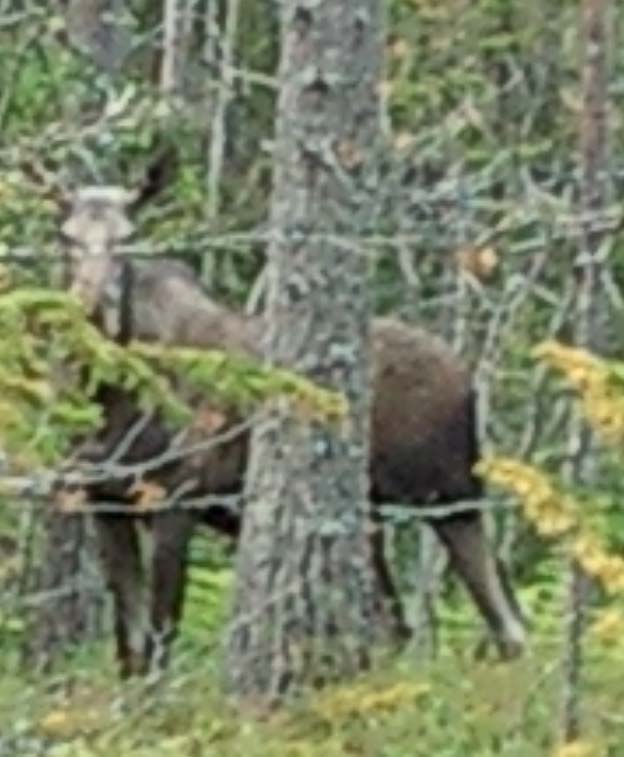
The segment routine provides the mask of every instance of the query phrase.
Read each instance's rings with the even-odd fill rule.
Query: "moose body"
[[[469,375],[442,340],[390,318],[374,319],[371,330],[373,393],[370,456],[371,499],[375,521],[378,504],[391,502],[414,506],[472,500],[480,496],[482,488],[472,469],[478,457],[472,388]],[[120,262],[114,255],[114,244],[128,233],[123,201],[105,188],[78,196],[63,230],[71,242],[72,290],[84,300],[97,323],[111,338],[129,338],[261,356],[262,318],[243,316],[208,299],[185,265],[160,260],[140,263]],[[202,511],[174,506],[170,510],[149,514],[95,514],[104,567],[114,599],[118,655],[123,675],[164,663],[182,611],[187,545],[198,520],[234,537],[238,534],[240,514],[215,504]],[[503,656],[516,655],[524,646],[525,634],[515,601],[504,585],[486,537],[480,512],[475,509],[430,520],[449,553],[450,561],[469,590]],[[219,498],[243,489],[250,430],[240,417],[228,417],[216,433],[226,438],[220,443],[205,445],[151,470],[149,478],[169,494],[183,489],[186,496]],[[113,386],[100,390],[105,419],[101,432],[81,449],[81,458],[97,465],[118,454],[118,462],[129,466],[146,462],[170,452],[177,435],[156,416],[145,419],[131,395]],[[406,633],[398,598],[384,560],[379,528],[371,536],[374,561],[382,587],[395,606],[397,629]],[[111,500],[133,506],[127,478],[100,482],[88,492],[94,502]],[[150,526],[153,540],[150,599],[144,583],[137,528],[141,522]],[[193,431],[187,441],[207,440],[208,430]],[[210,410],[210,398],[202,398],[197,413]]]

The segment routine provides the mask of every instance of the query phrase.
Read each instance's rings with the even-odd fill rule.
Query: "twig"
[[[237,27],[238,27],[239,0],[228,0],[226,20],[222,38],[219,91],[212,122],[207,184],[208,188],[208,199],[207,212],[210,219],[215,218],[219,211],[220,203],[220,187],[224,157],[226,137],[226,116],[228,107],[232,97],[232,90],[234,78],[232,64]]]

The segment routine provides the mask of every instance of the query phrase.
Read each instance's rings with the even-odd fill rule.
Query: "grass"
[[[34,677],[7,673],[0,681],[0,756],[31,757],[41,754],[59,757],[330,757],[354,755],[365,757],[537,757],[554,754],[560,705],[561,677],[561,634],[556,632],[556,616],[551,613],[535,626],[530,654],[510,664],[474,660],[475,635],[445,617],[442,651],[435,660],[419,661],[407,652],[383,669],[342,686],[317,692],[263,721],[241,716],[221,693],[218,637],[214,626],[211,645],[199,645],[196,622],[192,634],[184,633],[173,669],[154,687],[141,682],[121,685],[116,679],[109,643],[83,651],[56,676]],[[621,646],[608,648],[588,644],[584,681],[583,739],[589,751],[574,753],[594,757],[624,757],[624,659]],[[472,609],[463,604],[451,611],[457,616],[473,618]]]

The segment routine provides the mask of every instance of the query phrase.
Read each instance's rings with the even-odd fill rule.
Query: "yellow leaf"
[[[491,279],[499,265],[499,256],[493,246],[479,247],[468,246],[458,249],[454,254],[455,263],[460,270],[473,276],[484,283]]]
[[[65,710],[55,710],[45,715],[39,723],[39,727],[47,736],[56,737],[65,737],[71,735],[74,730],[74,721],[69,712]]]
[[[211,407],[201,407],[194,417],[193,424],[193,429],[201,432],[205,434],[211,434],[215,433],[223,428],[227,422],[227,417],[221,412]]]
[[[54,502],[56,509],[65,514],[79,513],[84,511],[87,501],[86,489],[80,488],[75,489],[65,489],[57,492],[54,498]]]
[[[135,505],[137,509],[144,510],[154,509],[154,506],[162,503],[167,498],[167,489],[154,482],[143,480],[135,483],[131,486],[128,492],[131,496],[135,498]]]
[[[614,609],[610,609],[603,612],[591,627],[591,631],[600,641],[610,644],[619,643],[624,637],[624,615],[621,611]]]
[[[12,278],[11,273],[8,267],[4,264],[0,264],[0,291],[6,291],[11,288],[12,282]]]
[[[596,745],[589,742],[577,740],[569,743],[558,746],[553,754],[553,757],[601,757],[606,753]]]
[[[393,145],[396,150],[401,151],[409,148],[415,141],[415,136],[407,132],[400,132],[393,138]]]
[[[399,60],[403,60],[409,55],[410,49],[409,45],[404,38],[395,38],[388,46],[389,57]]]

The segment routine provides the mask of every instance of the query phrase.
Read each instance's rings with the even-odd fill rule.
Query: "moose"
[[[479,454],[475,417],[475,396],[468,373],[446,344],[428,333],[391,318],[377,318],[372,323],[373,396],[369,469],[373,520],[378,523],[380,503],[399,503],[414,507],[472,501],[482,496],[482,484],[472,471]],[[186,264],[163,259],[131,260],[117,254],[119,245],[135,230],[128,216],[138,194],[119,187],[85,187],[74,192],[60,230],[67,244],[69,290],[81,299],[92,321],[109,337],[123,343],[131,339],[226,351],[261,358],[262,316],[246,316],[209,299]],[[114,601],[117,655],[122,677],[165,666],[182,612],[188,542],[199,521],[236,539],[241,515],[226,506],[214,505],[203,510],[179,507],[148,513],[134,506],[127,479],[112,478],[89,485],[88,498],[93,503],[115,501],[126,512],[94,512],[103,567]],[[250,434],[245,419],[232,415],[216,433],[220,444],[195,445],[188,455],[167,456],[180,438],[157,414],[144,415],[132,394],[113,385],[98,389],[104,417],[103,427],[76,450],[78,460],[101,465],[112,457],[129,466],[156,459],[164,461],[149,474],[168,494],[183,488],[187,494],[213,500],[242,491]],[[431,523],[487,625],[502,658],[519,655],[525,644],[525,628],[519,608],[487,541],[481,511],[471,508],[431,519]],[[370,529],[375,568],[385,592],[394,603],[397,625],[403,633],[410,633],[401,615],[400,602],[385,562],[379,528]],[[152,540],[149,592],[143,574],[139,537],[140,525],[150,528]],[[209,429],[193,433],[211,442]],[[202,407],[210,407],[210,398],[202,398]]]

